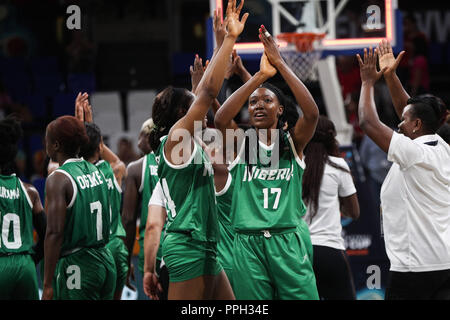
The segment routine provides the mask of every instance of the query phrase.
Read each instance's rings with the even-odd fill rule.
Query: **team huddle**
[[[47,126],[45,139],[47,153],[55,167],[46,180],[44,208],[35,188],[20,181],[11,170],[21,133],[20,123],[11,117],[0,122],[1,145],[0,192],[0,299],[39,299],[35,264],[43,260],[43,299],[120,299],[124,285],[128,286],[137,221],[139,217],[139,270],[143,275],[143,290],[150,299],[286,300],[357,299],[341,233],[340,214],[356,219],[360,216],[357,195],[348,164],[340,157],[334,124],[322,115],[308,89],[283,60],[276,42],[263,25],[258,31],[264,48],[259,71],[246,77],[244,84],[220,105],[217,98],[221,90],[236,40],[243,30],[249,14],[240,15],[245,1],[229,0],[224,21],[220,11],[215,12],[214,23],[216,46],[211,61],[204,66],[197,56],[191,74],[198,71],[199,77],[193,77],[192,91],[170,86],[157,95],[153,104],[151,118],[142,124],[138,146],[145,155],[127,167],[103,142],[100,130],[94,123],[87,94],[79,94],[76,99],[74,116],[60,116]],[[391,262],[392,279],[387,298],[418,298],[411,293],[420,291],[424,298],[450,298],[450,211],[450,147],[436,132],[446,117],[445,107],[438,98],[431,96],[410,99],[394,74],[401,56],[395,59],[388,42],[382,41],[376,50],[365,50],[363,58],[359,57],[362,85],[359,112],[361,127],[397,166],[388,177],[390,185],[382,189],[382,205],[387,252]],[[377,116],[372,87],[383,75],[386,79],[397,111],[402,119],[399,134],[382,123]],[[422,194],[412,206],[405,194],[411,192],[409,173],[418,166],[419,174],[429,176],[432,192],[422,185]],[[439,271],[432,288],[411,289],[412,283],[398,276],[408,274],[410,278]],[[394,214],[415,217],[416,234],[408,233],[409,242],[399,247],[397,234],[411,227]],[[295,101],[268,81],[278,73],[292,92]],[[242,126],[233,120],[247,103],[251,127]],[[423,238],[433,239],[431,244],[422,244],[414,258],[401,256]],[[212,109],[215,128],[207,128],[205,118]],[[421,227],[422,222],[436,227],[423,236]],[[33,247],[33,228],[38,234],[38,242]],[[399,190],[385,191],[398,185],[405,185]]]

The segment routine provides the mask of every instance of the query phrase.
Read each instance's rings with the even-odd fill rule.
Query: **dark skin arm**
[[[125,179],[123,199],[122,216],[122,223],[126,233],[125,244],[129,252],[128,259],[128,264],[131,268],[131,259],[136,237],[136,224],[139,213],[139,205],[138,204],[141,198],[139,191],[141,180],[142,167],[145,158],[141,158],[135,162],[129,164],[127,169],[128,173]]]
[[[383,71],[377,72],[376,66],[377,54],[376,48],[374,53],[371,48],[368,50],[364,48],[364,62],[361,58],[358,53],[357,58],[359,63],[362,83],[359,105],[358,111],[360,128],[387,154],[393,133],[392,129],[382,123],[379,118],[377,112],[374,99],[374,83],[379,80],[383,73]]]
[[[36,244],[33,248],[35,252],[33,259],[36,265],[41,260],[44,254],[44,243],[46,228],[46,218],[43,206],[38,192],[35,187],[24,182],[24,186],[29,196],[33,206],[32,210],[33,218],[33,225],[38,235],[38,240]]]
[[[42,300],[51,300],[53,297],[53,291],[52,284],[57,262],[60,256],[62,243],[64,238],[64,228],[65,224],[66,210],[74,191],[71,182],[63,173],[56,172],[48,177],[46,183],[46,197],[47,227],[44,246],[45,253],[44,262],[45,260],[44,277]]]
[[[281,56],[276,43],[272,36],[267,36],[265,27],[263,25],[260,29],[260,38],[264,46],[265,53],[269,61],[279,72],[293,93],[296,101],[303,113],[303,117],[299,118],[295,126],[291,131],[291,135],[298,155],[302,159],[303,150],[314,134],[319,116],[319,110],[310,92],[302,82],[288,66]]]
[[[396,70],[403,57],[405,53],[404,51],[400,52],[397,58],[394,57],[391,45],[388,41],[382,40],[378,46],[377,51],[379,56],[379,60],[380,68],[384,71],[383,75],[390,92],[391,97],[397,116],[401,119],[403,113],[403,109],[407,106],[407,102],[410,96],[403,87],[401,82],[396,73]]]
[[[347,197],[339,197],[340,205],[341,207],[341,211],[344,216],[349,217],[355,220],[359,219],[360,214],[360,210],[358,200],[357,194],[356,193]]]

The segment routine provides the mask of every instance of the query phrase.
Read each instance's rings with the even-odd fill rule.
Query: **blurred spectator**
[[[410,51],[413,46],[414,39],[421,39],[427,42],[427,38],[425,34],[419,30],[415,16],[411,13],[406,13],[403,18],[403,37],[405,52],[405,54],[397,70],[398,75],[402,82],[406,82],[406,80],[410,78],[410,66],[409,62],[411,58],[412,54]]]
[[[78,30],[74,30],[72,33],[72,40],[66,48],[67,59],[68,63],[68,73],[90,73],[94,72],[95,66],[95,47],[92,42],[89,41],[82,32]]]
[[[32,123],[33,119],[30,109],[25,105],[23,105],[12,100],[4,85],[0,79],[0,118],[7,115],[12,113],[16,114],[18,119],[23,123]]]
[[[45,171],[46,159],[47,156],[45,151],[43,150],[39,150],[34,153],[32,161],[33,165],[33,172],[31,178],[31,182],[32,184],[35,180],[44,178]]]
[[[409,92],[412,97],[429,92],[430,88],[430,77],[428,65],[428,48],[427,44],[426,39],[420,37],[416,37],[408,44],[408,48],[405,44],[405,50],[410,52],[409,57],[409,79],[408,84]]]
[[[361,86],[360,72],[358,62],[354,56],[337,56],[336,59],[337,74],[341,86],[344,99],[348,98],[348,95],[355,91],[359,91]]]
[[[117,154],[120,159],[121,160],[127,165],[131,162],[136,160],[140,157],[139,156],[135,151],[135,149],[132,140],[126,137],[121,137],[118,143],[118,152]]]

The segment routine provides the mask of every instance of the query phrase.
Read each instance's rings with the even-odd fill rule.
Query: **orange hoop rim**
[[[302,33],[294,32],[288,32],[284,33],[277,34],[277,39],[296,45],[298,51],[303,52],[313,51],[313,45],[314,41],[322,40],[326,35],[325,33],[318,33],[306,32]]]

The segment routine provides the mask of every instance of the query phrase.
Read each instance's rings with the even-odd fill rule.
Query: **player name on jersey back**
[[[100,175],[99,171],[95,171],[90,174],[82,175],[76,177],[77,180],[79,184],[82,189],[95,187],[99,185],[103,184],[103,180],[100,176]]]
[[[15,199],[19,199],[20,195],[20,193],[18,188],[14,189],[8,189],[3,186],[1,187],[0,188],[0,198],[10,199],[13,200]]]

